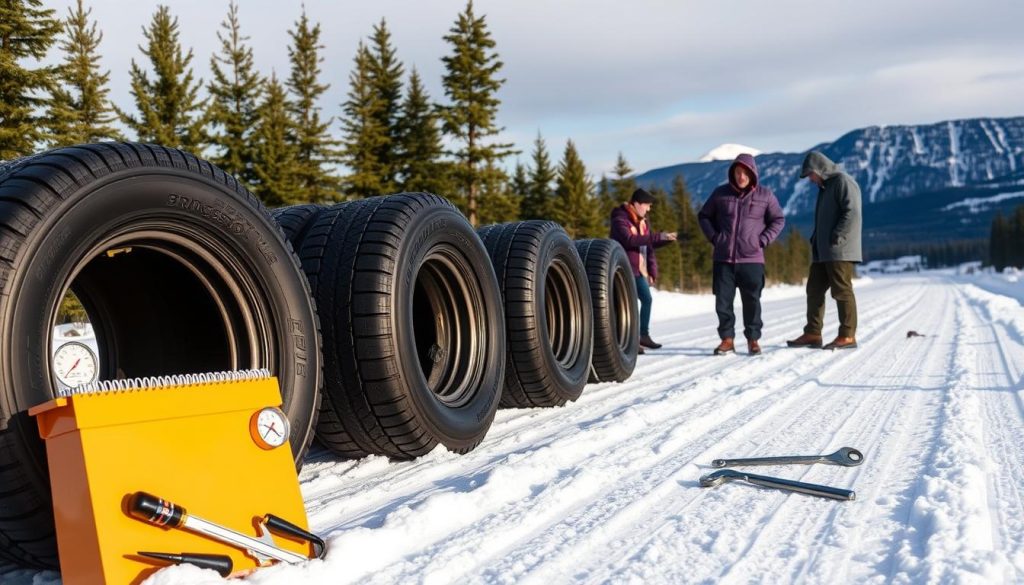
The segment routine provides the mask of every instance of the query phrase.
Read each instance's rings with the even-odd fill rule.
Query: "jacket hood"
[[[730,166],[728,172],[728,182],[737,192],[742,190],[734,183],[733,176],[733,169],[738,165],[747,169],[752,174],[752,181],[746,190],[752,190],[757,187],[759,180],[757,167],[754,158],[751,154],[743,153],[738,155]]]
[[[805,158],[800,175],[801,179],[807,177],[811,172],[815,172],[823,178],[821,179],[827,179],[839,174],[841,170],[838,164],[837,164],[820,152],[816,151],[811,151]]]

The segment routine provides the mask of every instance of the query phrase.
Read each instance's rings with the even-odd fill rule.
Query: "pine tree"
[[[114,106],[122,122],[135,132],[136,140],[181,148],[198,154],[203,140],[204,117],[202,112],[203,104],[198,98],[198,91],[203,82],[194,80],[190,65],[193,55],[191,48],[185,54],[179,42],[178,19],[172,16],[167,6],[159,6],[148,29],[144,27],[143,32],[148,45],[138,47],[150,61],[155,78],[151,81],[148,74],[133,58],[131,66],[131,91],[138,113],[137,118]]]
[[[701,230],[692,198],[684,179],[681,175],[677,175],[673,180],[670,196],[673,209],[677,218],[679,247],[668,246],[677,250],[680,256],[680,277],[678,286],[681,291],[701,291],[710,285],[712,266],[712,247],[705,238]]]
[[[451,190],[448,165],[442,160],[443,150],[437,116],[417,71],[413,69],[410,75],[406,96],[401,108],[402,116],[400,120],[399,178],[402,191],[424,191],[448,197]]]
[[[293,42],[288,49],[291,66],[290,76],[286,84],[290,92],[289,112],[293,119],[295,130],[293,138],[297,154],[297,177],[302,201],[313,202],[324,202],[341,199],[341,195],[338,191],[339,181],[325,166],[336,159],[334,149],[337,144],[330,136],[329,129],[332,119],[321,120],[318,99],[330,86],[319,83],[320,65],[320,24],[311,25],[304,8],[300,18],[295,24],[295,29],[288,32]]]
[[[1007,246],[1009,264],[1018,268],[1024,268],[1024,205],[1020,205],[1015,208],[1012,217],[1012,228],[1008,233],[1009,240]]]
[[[989,258],[992,266],[998,271],[1002,271],[1004,267],[1008,265],[1008,241],[1009,223],[1003,215],[1001,211],[997,211],[992,221],[990,235],[990,243]]]
[[[660,247],[655,251],[658,267],[657,288],[664,290],[678,290],[681,277],[681,256],[679,251],[678,244],[673,243]],[[677,214],[666,193],[660,188],[651,189],[651,194],[656,198],[647,217],[649,227],[652,232],[670,232],[674,233],[678,231],[678,223]]]
[[[628,201],[637,187],[635,179],[631,176],[634,171],[629,165],[621,151],[617,158],[616,165],[613,170],[614,177],[610,182],[610,191],[602,202],[602,207],[608,214],[616,206]]]
[[[530,178],[524,165],[517,161],[508,185],[509,192],[513,194],[519,202],[519,213],[516,219],[524,219],[522,209],[525,204],[526,198],[531,188]]]
[[[801,234],[798,228],[794,227],[790,231],[786,241],[786,258],[782,281],[788,284],[801,284],[807,276],[811,260],[811,251],[809,242]]]
[[[568,140],[563,157],[558,169],[556,196],[554,207],[554,219],[562,225],[573,239],[601,237],[604,231],[599,214],[599,203],[594,196],[592,183],[588,177],[583,163],[572,140]]]
[[[348,197],[366,197],[384,194],[383,178],[385,174],[382,163],[378,158],[382,145],[388,141],[387,128],[381,126],[378,112],[382,104],[372,83],[372,56],[367,46],[360,41],[350,75],[350,87],[347,100],[343,105],[345,116],[343,120],[342,159],[350,171],[343,179],[343,187]]]
[[[250,38],[241,34],[238,13],[238,4],[231,0],[227,17],[221,24],[222,31],[216,33],[221,45],[221,53],[211,57],[211,68],[213,79],[208,86],[210,97],[208,119],[211,127],[210,142],[216,149],[213,160],[220,168],[249,185],[256,183],[252,168],[254,156],[252,134],[256,126],[262,81],[254,69],[253,50],[244,43]]]
[[[0,4],[0,160],[7,160],[33,153],[44,137],[44,123],[38,112],[40,108],[47,105],[46,93],[52,90],[57,68],[51,66],[27,66],[18,62],[26,59],[43,60],[61,29],[61,22],[54,17],[54,9],[42,8],[42,0],[8,0]]]
[[[460,146],[452,153],[456,159],[454,172],[467,217],[474,226],[478,223],[478,196],[488,164],[499,161],[512,152],[511,144],[487,142],[488,138],[498,135],[502,129],[496,125],[495,119],[500,101],[495,95],[505,80],[496,77],[503,64],[494,51],[495,43],[487,29],[484,17],[475,17],[471,0],[444,39],[452,46],[452,53],[442,59],[446,69],[443,84],[450,104],[442,108],[443,130]]]
[[[538,131],[532,155],[533,166],[530,175],[530,188],[526,193],[522,204],[521,215],[522,219],[554,219],[554,193],[552,186],[557,177],[557,173],[551,162],[547,151],[545,142]]]
[[[606,175],[602,174],[601,178],[597,184],[597,197],[600,202],[611,201],[611,194],[610,183]],[[609,210],[607,215],[603,219],[605,226],[610,234],[610,212],[616,206],[612,206]]]
[[[68,15],[63,22],[65,39],[60,44],[64,57],[60,72],[60,84],[54,88],[49,114],[50,132],[49,140],[52,146],[68,145],[116,139],[120,139],[120,134],[112,124],[116,117],[108,98],[109,71],[100,73],[98,47],[103,37],[95,22],[90,22],[91,9],[85,10],[82,0],[78,0],[76,9],[68,8]]]
[[[398,191],[398,179],[401,163],[400,159],[401,135],[400,119],[401,115],[403,65],[397,58],[385,20],[383,18],[380,23],[374,27],[370,55],[370,84],[379,103],[373,114],[377,117],[377,125],[383,129],[382,141],[376,147],[376,158],[380,166],[381,172],[380,182],[383,193],[393,193]]]
[[[297,152],[294,123],[289,114],[285,89],[273,73],[266,83],[263,99],[257,110],[257,121],[251,137],[253,153],[252,173],[254,178],[253,192],[268,206],[274,207],[305,202],[305,195],[299,182]]]
[[[519,216],[520,204],[519,198],[509,189],[507,177],[492,161],[488,164],[481,192],[479,218],[481,225],[503,223],[516,220]]]

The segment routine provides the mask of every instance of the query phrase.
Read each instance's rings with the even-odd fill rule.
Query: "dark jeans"
[[[640,335],[649,335],[649,328],[651,313],[652,298],[649,285],[646,277],[642,276],[635,276],[638,299],[640,304]]]
[[[735,263],[715,262],[713,266],[713,289],[716,299],[716,310],[719,321],[718,333],[722,339],[735,337],[735,317],[733,308],[737,287],[740,291],[745,337],[749,340],[760,339],[762,326],[760,298],[765,282],[765,266],[760,263]]]
[[[825,292],[831,289],[831,296],[836,302],[840,324],[838,337],[855,337],[857,325],[857,308],[852,283],[854,272],[854,262],[838,261],[835,262],[816,262],[811,265],[806,288],[807,296],[807,324],[804,329],[805,333],[818,335],[822,333],[825,308]]]

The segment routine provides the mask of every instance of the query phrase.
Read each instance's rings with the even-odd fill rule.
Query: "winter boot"
[[[648,334],[645,334],[640,336],[639,344],[643,347],[651,349],[658,349],[662,347],[662,344],[654,342]]]
[[[714,355],[724,355],[735,352],[734,342],[734,338],[724,338],[718,346],[714,350]]]
[[[757,340],[748,340],[747,343],[748,349],[748,353],[753,356],[760,355],[761,353],[761,349]]]
[[[854,337],[845,337],[839,336],[834,340],[822,348],[828,350],[845,349],[853,349],[858,347],[857,343]]]
[[[820,334],[818,335],[805,333],[795,339],[786,341],[789,347],[801,347],[822,348],[822,338]]]

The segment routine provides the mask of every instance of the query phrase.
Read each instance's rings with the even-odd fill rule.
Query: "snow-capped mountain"
[[[744,145],[731,143],[725,143],[709,151],[698,159],[699,162],[726,161],[734,160],[740,154],[745,153],[757,156],[763,153],[762,151]]]
[[[941,189],[990,185],[1003,177],[1017,177],[1024,168],[1024,117],[1009,118],[987,118],[949,121],[928,125],[906,126],[874,126],[851,131],[835,141],[813,147],[841,164],[860,184],[865,205],[913,196]],[[813,211],[814,193],[807,182],[798,180],[804,153],[769,153],[756,157],[762,183],[773,189],[789,216]],[[681,173],[697,201],[706,198],[715,187],[723,182],[730,157],[725,160],[681,164],[652,170],[637,176],[638,183],[669,189],[673,178]]]

